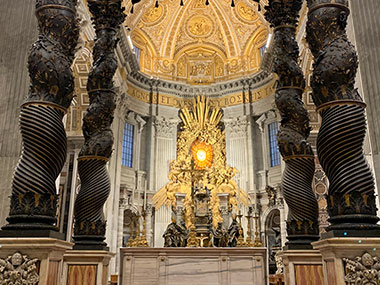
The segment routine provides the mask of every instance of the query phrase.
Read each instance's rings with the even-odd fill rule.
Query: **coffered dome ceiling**
[[[128,16],[126,24],[130,29],[133,43],[140,51],[140,61],[141,71],[149,75],[166,79],[186,82],[192,84],[208,84],[232,79],[255,73],[259,70],[261,57],[260,50],[265,45],[269,30],[268,26],[262,16],[257,10],[257,4],[251,0],[235,0],[235,7],[231,8],[231,0],[209,0],[209,5],[206,5],[206,0],[184,0],[184,6],[180,6],[179,0],[160,0],[158,8],[156,8],[153,1],[142,1],[134,7],[134,13]],[[130,5],[128,0],[127,10],[130,11]]]

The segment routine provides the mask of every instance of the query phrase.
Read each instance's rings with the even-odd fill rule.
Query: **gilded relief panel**
[[[269,29],[264,23],[261,16],[257,11],[257,5],[248,0],[235,0],[236,8],[231,8],[229,0],[217,1],[211,1],[207,6],[205,0],[190,0],[184,1],[184,6],[180,6],[177,0],[164,0],[159,2],[158,8],[152,1],[151,6],[147,8],[133,29],[132,39],[135,45],[141,49],[141,70],[147,74],[157,76],[164,79],[184,81],[193,84],[208,84],[220,81],[233,79],[243,75],[252,74],[258,71],[260,66],[260,48],[265,44]],[[196,52],[203,49],[209,51],[211,55]]]

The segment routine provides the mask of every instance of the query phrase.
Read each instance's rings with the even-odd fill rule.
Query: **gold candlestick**
[[[126,247],[131,247],[133,246],[134,238],[133,236],[134,232],[134,223],[133,218],[131,218],[130,227],[130,236],[126,245]]]
[[[239,231],[239,235],[237,243],[237,247],[245,247],[246,245],[245,240],[244,242],[243,230],[241,222],[242,215],[240,209],[239,211],[239,216],[238,214],[239,220],[239,227],[240,227]]]
[[[138,247],[149,247],[149,245],[146,239],[146,215],[144,214],[143,226],[142,235],[139,242]]]
[[[140,216],[137,216],[137,220],[136,235],[133,242],[132,243],[132,247],[138,247],[140,240],[140,221],[139,223]]]
[[[248,221],[248,229],[246,241],[246,246],[249,247],[253,247],[254,245],[253,241],[252,243],[251,235],[252,231],[251,233],[251,221],[252,215],[251,217],[251,212],[249,211],[247,216],[246,217]]]
[[[258,221],[259,217],[257,213],[256,212],[254,216],[255,222],[255,238],[253,246],[256,247],[262,247],[263,245],[260,238],[258,230]]]

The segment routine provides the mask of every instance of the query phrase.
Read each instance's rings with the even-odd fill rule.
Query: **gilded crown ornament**
[[[295,37],[299,14],[302,4],[302,0],[289,1],[285,0],[270,0],[264,16],[274,29],[274,57],[273,72],[278,75],[278,83],[275,95],[275,103],[281,114],[281,124],[278,134],[278,144],[280,152],[285,162],[285,168],[282,179],[282,188],[284,197],[289,209],[287,221],[287,235],[288,241],[287,245],[289,249],[306,248],[311,248],[311,242],[319,239],[318,214],[318,205],[312,187],[315,166],[313,150],[307,140],[310,132],[308,113],[302,101],[302,96],[305,86],[305,80],[301,69],[298,64],[299,50]]]
[[[363,154],[363,143],[366,131],[365,104],[355,86],[355,79],[358,66],[358,58],[354,46],[349,42],[346,32],[347,20],[349,13],[348,0],[307,0],[309,10],[307,26],[307,42],[314,57],[313,72],[311,80],[311,86],[313,90],[313,100],[322,118],[322,124],[318,134],[317,143],[318,156],[321,164],[330,182],[327,200],[331,224],[327,230],[327,236],[380,236],[379,219],[376,214],[377,210],[375,200],[375,188],[373,176],[368,164]]]

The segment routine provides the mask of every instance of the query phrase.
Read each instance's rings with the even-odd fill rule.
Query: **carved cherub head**
[[[11,261],[14,266],[20,266],[22,263],[23,258],[21,254],[22,253],[16,252],[16,254],[15,252],[11,258]]]

